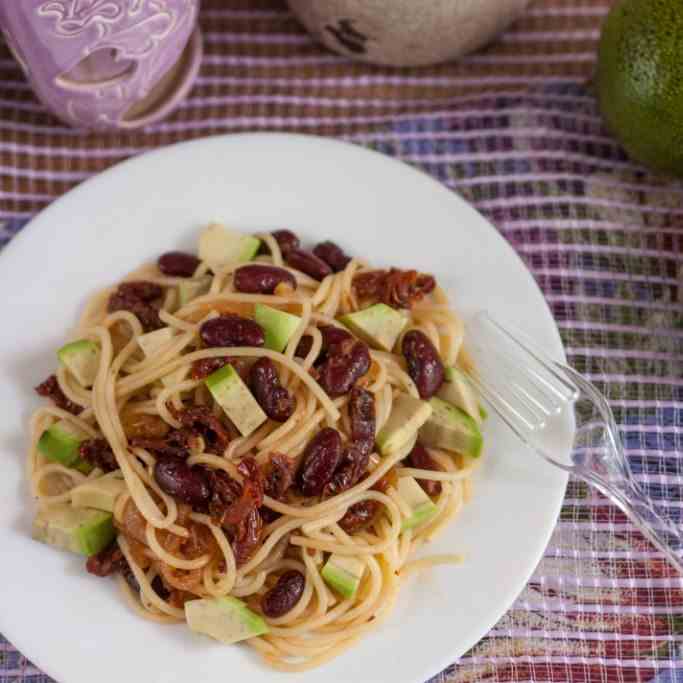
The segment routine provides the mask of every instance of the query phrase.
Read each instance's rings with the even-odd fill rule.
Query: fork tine
[[[524,403],[530,411],[534,413],[539,421],[544,421],[553,414],[557,414],[563,406],[554,395],[543,390],[536,381],[536,373],[532,372],[526,365],[514,364],[508,355],[499,348],[484,349],[481,343],[474,342],[474,346],[481,352],[481,363],[483,368],[487,361],[495,356],[496,364],[507,370],[507,377],[505,377],[505,384],[500,387],[500,391],[512,391],[516,398]],[[521,375],[529,375],[531,379],[530,386],[525,386],[520,382],[514,380]],[[500,375],[497,371],[496,376]]]
[[[511,365],[505,356],[497,352],[493,352],[488,359],[483,359],[480,363],[480,368],[484,377],[489,378],[488,389],[505,399],[510,405],[515,405],[517,412],[521,413],[521,408],[525,409],[526,416],[522,416],[529,427],[533,429],[541,428],[545,423],[547,418],[551,413],[543,407],[539,401],[520,383],[515,380],[516,369]],[[493,370],[489,363],[492,356],[495,356],[497,371]],[[505,372],[501,373],[502,368]]]
[[[518,410],[502,397],[486,383],[473,373],[467,373],[470,380],[478,391],[481,396],[485,399],[495,412],[524,443],[529,443],[529,433],[533,431],[534,427],[520,414]]]
[[[482,312],[478,317],[485,320],[492,325],[502,334],[512,341],[524,352],[530,356],[550,375],[566,390],[563,393],[557,386],[550,382],[539,373],[527,366],[528,371],[535,375],[538,381],[544,385],[562,401],[565,402],[578,400],[579,392],[577,387],[555,369],[553,360],[538,350],[534,350],[491,317],[487,312]]]

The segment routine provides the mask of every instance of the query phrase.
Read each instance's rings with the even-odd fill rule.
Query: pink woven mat
[[[602,125],[589,84],[600,22],[609,3],[595,0],[549,0],[535,4],[525,18],[488,49],[457,64],[400,71],[352,63],[317,46],[275,0],[206,0],[201,15],[208,47],[199,82],[189,99],[172,118],[145,131],[121,135],[86,135],[61,127],[34,99],[17,66],[0,45],[0,243],[8,241],[35,212],[81,180],[127,156],[174,141],[215,133],[246,130],[290,130],[342,137],[415,164],[461,194],[488,216],[525,260],[542,289],[561,329],[571,363],[603,389],[613,406],[637,478],[677,521],[683,506],[681,435],[683,431],[683,310],[679,303],[679,267],[683,259],[683,195],[680,184],[654,175],[627,160]],[[474,649],[434,680],[439,681],[667,682],[682,681],[683,584],[613,506],[578,482],[571,482],[556,530],[542,562],[512,609]],[[43,683],[50,680],[0,637],[0,683]]]

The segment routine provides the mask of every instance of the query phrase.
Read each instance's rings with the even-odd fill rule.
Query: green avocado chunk
[[[436,505],[413,477],[405,476],[398,479],[397,490],[399,495],[412,511],[410,516],[404,519],[402,525],[402,530],[408,530],[417,527],[430,518],[436,513],[437,509]]]
[[[179,306],[182,307],[194,299],[205,294],[209,291],[211,280],[211,276],[204,276],[197,279],[191,279],[183,280],[178,286]]]
[[[61,549],[88,556],[95,554],[110,544],[115,536],[112,514],[103,511],[74,507],[67,503],[47,506],[39,511],[34,521],[32,535],[34,539]]]
[[[342,316],[338,319],[355,334],[373,347],[388,352],[392,350],[398,338],[408,323],[407,317],[383,303],[379,303],[362,310]]]
[[[467,376],[461,371],[454,367],[449,367],[445,369],[443,384],[437,393],[438,397],[447,402],[452,404],[466,413],[480,424],[484,418],[482,414],[482,409],[475,389]]]
[[[150,358],[163,352],[176,336],[175,331],[169,327],[166,327],[141,335],[136,339],[146,358]],[[185,370],[182,367],[161,378],[162,384],[167,387],[172,386],[182,380]]]
[[[213,223],[203,230],[199,239],[199,258],[208,263],[212,270],[217,270],[232,263],[245,262],[252,260],[260,248],[261,241],[254,237],[229,229],[219,223]]]
[[[248,436],[264,422],[266,421],[267,417],[232,365],[227,365],[206,377],[205,383],[215,400],[223,409],[228,417],[243,436]]]
[[[432,412],[432,408],[428,402],[413,397],[407,394],[400,394],[394,399],[389,417],[377,436],[376,441],[379,450],[382,455],[387,455],[396,451],[410,440],[429,418]]]
[[[88,473],[92,470],[91,466],[80,457],[79,450],[81,443],[86,439],[86,435],[69,422],[64,419],[53,424],[44,431],[39,440],[37,446],[38,451],[48,459],[64,466]]]
[[[432,413],[430,417],[420,430],[419,438],[424,445],[455,452],[475,458],[480,456],[483,446],[483,438],[477,422],[471,417],[459,408],[437,397],[433,397],[429,402],[432,408]]]
[[[265,348],[271,349],[280,353],[285,349],[289,340],[300,324],[302,318],[271,307],[264,304],[256,304],[254,308],[254,320],[263,328],[265,336]]]
[[[83,483],[75,487],[71,491],[71,502],[74,507],[81,508],[91,508],[108,512],[113,512],[115,503],[118,497],[126,488],[121,471],[115,471],[102,476],[96,479],[90,479]]]
[[[230,644],[268,633],[270,628],[262,617],[248,608],[245,603],[231,596],[216,598],[203,598],[186,602],[184,607],[187,624],[191,630],[208,636],[225,644]]]
[[[100,348],[98,344],[90,340],[82,339],[65,345],[58,350],[57,354],[60,361],[76,378],[79,383],[84,387],[91,387],[95,380],[99,368],[100,354]]]
[[[336,554],[332,553],[321,571],[321,576],[329,586],[345,598],[349,599],[354,597],[357,591],[366,568],[365,563],[353,557]]]

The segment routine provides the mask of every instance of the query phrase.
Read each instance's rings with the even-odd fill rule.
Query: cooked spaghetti
[[[71,342],[59,350],[60,368],[36,390],[53,401],[33,414],[28,462],[31,490],[39,505],[33,537],[88,556],[87,571],[100,576],[115,575],[123,594],[139,614],[160,623],[187,622],[191,628],[227,643],[245,640],[275,669],[298,671],[317,666],[346,650],[388,616],[404,575],[436,564],[460,562],[457,554],[410,561],[414,551],[443,528],[458,513],[470,494],[469,477],[480,457],[482,411],[465,377],[472,368],[463,347],[463,326],[433,277],[413,271],[377,270],[326,241],[307,253],[289,230],[249,237],[212,224],[200,236],[199,256],[172,251],[91,298]]]

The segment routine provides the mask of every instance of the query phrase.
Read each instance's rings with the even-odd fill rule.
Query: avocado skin
[[[683,11],[678,0],[622,0],[613,6],[604,24],[599,50],[597,78],[599,105],[608,128],[618,138],[631,158],[661,172],[683,176],[683,61]]]

